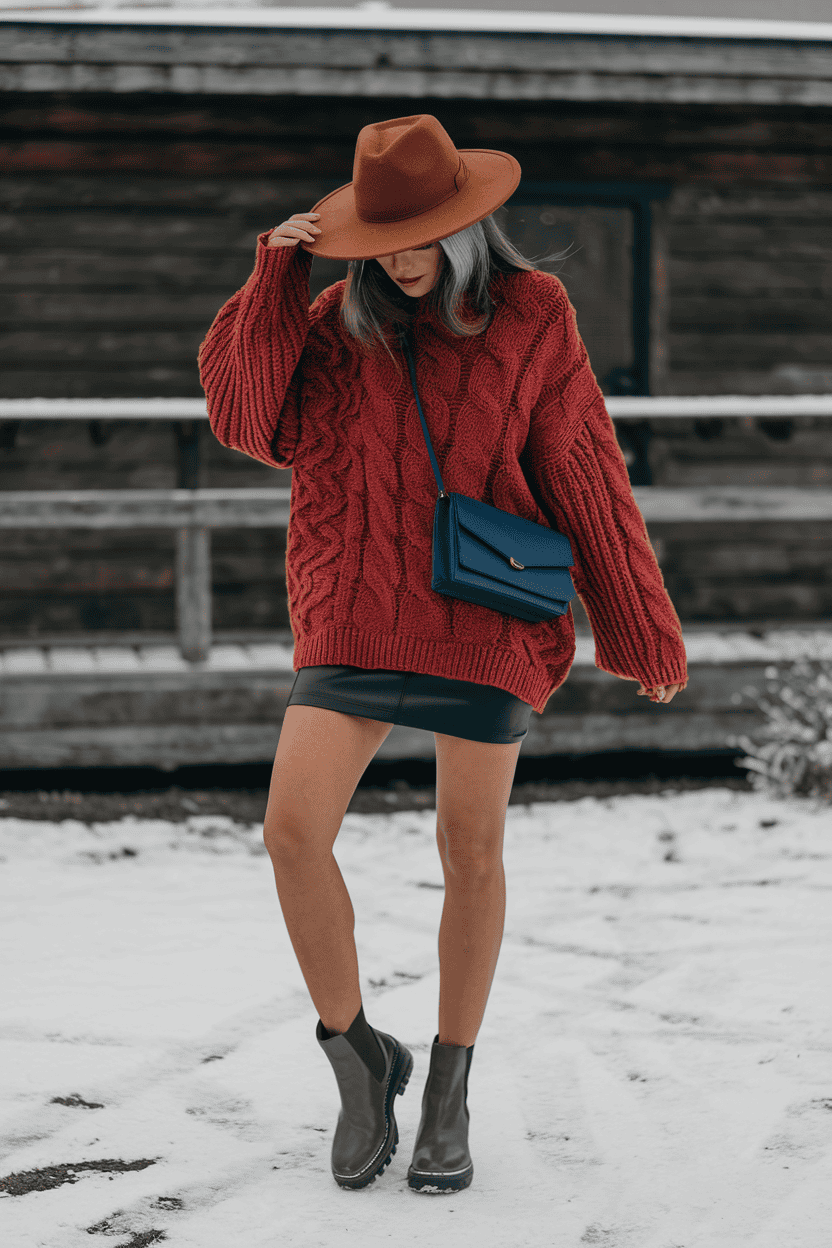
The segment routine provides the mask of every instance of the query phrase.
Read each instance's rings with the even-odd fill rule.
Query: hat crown
[[[353,171],[353,183],[356,215],[364,223],[390,223],[407,220],[435,208],[458,192],[468,179],[469,172],[449,135],[435,116],[419,114],[364,126],[357,137]]]

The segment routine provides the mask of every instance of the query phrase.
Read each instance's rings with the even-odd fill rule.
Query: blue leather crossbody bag
[[[553,619],[565,613],[576,593],[569,569],[575,565],[569,539],[554,529],[530,521],[464,495],[445,491],[419,398],[412,348],[406,336],[403,343],[422,427],[439,493],[434,510],[431,588],[437,592],[533,622]]]

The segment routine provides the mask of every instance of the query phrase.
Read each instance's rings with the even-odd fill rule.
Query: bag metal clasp
[[[520,564],[512,557],[510,557],[510,563],[513,568],[520,570],[524,570],[524,565]]]

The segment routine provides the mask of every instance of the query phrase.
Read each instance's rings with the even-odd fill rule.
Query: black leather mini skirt
[[[514,695],[494,686],[424,674],[382,669],[364,669],[352,666],[315,665],[300,668],[297,672],[287,705],[308,705],[478,741],[507,744],[522,740],[527,734],[532,706]]]

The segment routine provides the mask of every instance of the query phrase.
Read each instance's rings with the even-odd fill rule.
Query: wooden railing
[[[177,534],[176,585],[177,624],[182,657],[192,661],[205,660],[211,647],[211,566],[210,533],[212,528],[287,527],[289,520],[290,488],[202,488],[71,491],[0,491],[0,528],[132,528],[175,529]],[[634,494],[646,522],[832,521],[832,490],[815,488],[725,487],[669,488],[653,486],[634,486]],[[607,398],[607,407],[614,420],[735,419],[832,417],[832,395],[808,396],[720,396]],[[193,399],[71,400],[0,400],[0,421],[41,420],[208,420],[204,401]]]

